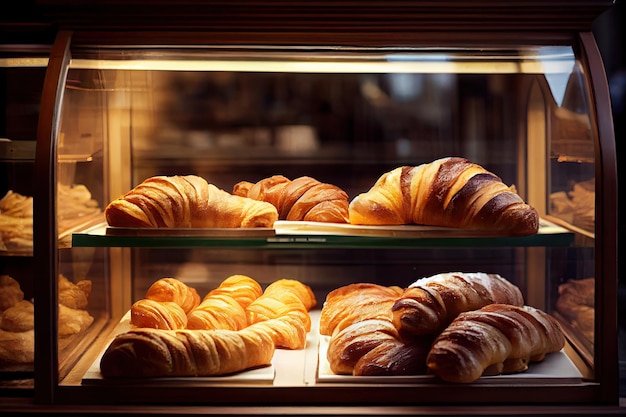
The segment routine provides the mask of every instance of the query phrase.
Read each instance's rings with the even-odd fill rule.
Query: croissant
[[[438,274],[430,277],[420,279],[409,286],[391,308],[393,316],[393,323],[403,334],[424,335],[439,332],[451,322],[459,313],[480,308],[488,304],[497,303],[502,303],[522,306],[524,302],[522,294],[519,288],[498,274],[488,274],[480,272],[472,273],[455,272]]]
[[[298,312],[291,311],[276,318],[257,322],[252,325],[270,335],[276,348],[290,349],[292,350],[301,349],[306,346],[306,336],[308,332],[305,322]]]
[[[93,323],[94,319],[86,310],[71,308],[59,303],[58,324],[59,345],[62,347],[69,342],[69,337],[77,334],[88,328]]]
[[[415,224],[485,230],[504,235],[530,235],[538,232],[539,218],[536,210],[524,202],[514,189],[505,185],[498,176],[465,159],[456,157],[448,157],[417,166],[405,166],[399,167],[382,175],[368,192],[356,196],[349,204],[349,220],[351,224],[372,225],[390,225]]]
[[[233,188],[233,194],[271,203],[276,206],[280,220],[348,223],[348,196],[346,192],[334,185],[321,182],[313,178],[305,176],[291,180],[281,175],[276,175],[261,180],[256,183],[244,181],[237,183]]]
[[[373,318],[355,322],[336,332],[330,338],[328,344],[327,357],[331,370],[337,375],[417,375],[426,373],[426,359],[432,338],[424,338],[407,341],[402,340],[397,330],[389,320]]]
[[[156,301],[163,302],[173,302],[179,305],[183,310],[187,314],[195,308],[200,302],[200,296],[194,288],[190,287],[183,282],[175,278],[161,278],[153,283],[146,292],[146,298]]]
[[[306,330],[309,331],[311,327],[311,320],[308,312],[311,306],[316,304],[314,295],[310,287],[296,280],[284,279],[280,279],[271,283],[265,290],[262,295],[251,303],[246,309],[248,316],[248,323],[250,324],[265,320],[277,318],[291,312],[301,317],[306,326]]]
[[[92,282],[89,280],[81,280],[75,283],[67,279],[64,275],[60,274],[58,282],[58,292],[59,303],[71,308],[85,310],[88,306],[88,302],[92,287]]]
[[[30,301],[26,300],[22,300],[10,307],[0,314],[0,329],[12,332],[24,332],[34,329],[34,304]]]
[[[235,299],[244,309],[263,293],[261,285],[255,280],[247,276],[237,274],[228,277],[216,288],[210,291],[205,298],[208,297],[220,294],[228,295]]]
[[[0,275],[0,311],[6,310],[8,308],[14,305],[18,302],[24,300],[24,294],[22,290],[18,281],[8,275]]]
[[[157,176],[149,178],[122,196],[109,203],[105,209],[105,216],[109,226],[140,228],[144,227],[159,228],[238,228],[271,227],[278,217],[277,209],[268,203],[230,194],[207,182],[203,178],[193,175],[185,176]]]
[[[130,312],[130,324],[136,327],[143,328],[165,329],[169,330],[178,329],[184,329],[187,325],[187,316],[182,308],[176,303],[169,301],[157,301],[150,299],[140,299],[131,305]]]
[[[474,311],[462,313],[437,337],[427,357],[427,365],[430,371],[443,380],[450,382],[471,382],[484,375],[525,372],[528,368],[528,363],[542,361],[547,354],[561,350],[564,345],[564,337],[556,320],[541,310],[528,306],[515,306],[503,304],[493,304]]]
[[[270,364],[275,350],[274,343],[270,335],[260,327],[250,326],[239,331],[225,330],[191,330],[185,329],[173,330],[139,329],[129,331],[116,336],[104,352],[100,362],[100,371],[105,378],[123,377],[160,377],[183,376],[213,376],[229,374]]]
[[[391,322],[392,317],[391,306],[403,294],[403,289],[396,286],[383,286],[371,283],[355,283],[334,289],[328,293],[320,314],[320,334],[329,336],[355,322],[367,319],[379,319],[383,318]]]
[[[191,311],[187,317],[187,329],[216,329],[239,330],[247,326],[247,317],[245,309],[232,297],[226,294],[216,294],[206,297],[195,309]]]
[[[34,363],[34,329],[26,331],[20,332],[7,331],[0,329],[0,365],[9,364],[13,365],[17,364],[21,365]]]
[[[292,327],[281,331],[279,335],[275,335],[275,341],[279,347],[291,349],[302,349],[306,344],[306,334],[310,331],[312,323],[308,310],[317,304],[311,288],[297,280],[285,279],[280,279],[271,283],[265,290],[262,295],[252,302],[246,309],[249,325],[275,319],[281,319]]]

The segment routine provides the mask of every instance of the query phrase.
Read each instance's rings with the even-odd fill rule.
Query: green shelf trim
[[[555,247],[571,246],[574,241],[574,233],[562,233],[564,234],[537,235],[517,237],[463,237],[421,238],[329,235],[279,235],[271,236],[226,238],[222,237],[176,236],[169,237],[163,236],[113,236],[90,234],[73,234],[72,239],[72,247],[129,247],[164,248],[200,248],[204,247],[270,249],[297,249],[368,248],[382,248],[440,247],[444,248],[461,247]]]

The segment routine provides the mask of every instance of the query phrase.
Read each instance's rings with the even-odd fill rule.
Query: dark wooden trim
[[[607,340],[612,340],[617,328],[617,286],[618,282],[617,231],[618,226],[617,209],[617,168],[615,139],[608,84],[600,54],[592,33],[580,33],[582,50],[586,57],[587,69],[589,76],[591,92],[595,109],[598,137],[596,152],[596,205],[597,209],[595,222],[596,232],[596,256],[601,259],[596,261],[596,277],[602,277],[596,281],[596,326],[596,349],[595,367],[599,380],[608,382],[602,392],[603,400],[606,401],[619,396],[619,369],[615,365],[618,361],[617,347],[612,343],[607,344]]]
[[[37,333],[35,340],[35,396],[37,400],[46,403],[52,403],[54,399],[54,392],[58,384],[58,293],[58,241],[56,207],[57,164],[57,138],[60,119],[60,103],[64,89],[70,53],[69,49],[71,34],[67,32],[60,32],[52,48],[43,87],[37,136],[33,208],[34,255],[35,303],[35,326]]]
[[[36,0],[38,12],[61,27],[78,31],[130,29],[140,31],[195,31],[248,33],[252,32],[339,33],[379,32],[388,33],[479,31],[487,29],[494,31],[519,31],[542,32],[567,31],[589,31],[594,19],[613,4],[611,0],[493,1],[461,1],[457,0],[419,1],[398,0],[394,1],[367,0],[355,1],[288,1],[284,0],[262,1],[247,0],[217,1],[185,0],[177,1],[155,0],[95,0],[78,2],[69,0]]]

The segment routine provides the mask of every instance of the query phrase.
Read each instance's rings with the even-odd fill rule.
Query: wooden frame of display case
[[[592,407],[594,413],[615,411],[618,395],[618,377],[616,340],[617,316],[617,234],[617,195],[615,150],[608,90],[599,53],[589,29],[592,19],[609,6],[609,1],[555,1],[531,4],[519,1],[494,3],[485,1],[468,3],[460,1],[416,2],[403,1],[325,2],[199,2],[94,1],[86,5],[63,0],[39,0],[38,5],[61,29],[52,51],[43,94],[37,146],[35,218],[37,297],[36,317],[36,374],[35,401],[42,411],[61,410],[69,413],[75,405],[113,413],[121,409],[115,403],[129,403],[122,410],[139,414],[254,413],[266,415],[279,414],[396,414],[484,413],[507,413],[512,404],[520,405],[520,410],[577,412]],[[206,387],[192,382],[177,386],[134,386],[61,386],[56,345],[57,287],[56,281],[58,258],[55,211],[57,143],[60,105],[71,52],[70,45],[212,45],[245,46],[252,42],[263,45],[336,46],[474,46],[494,43],[495,37],[499,45],[533,44],[537,43],[572,44],[579,49],[587,70],[594,102],[593,115],[598,134],[596,148],[597,186],[596,251],[596,297],[596,345],[594,382],[525,388],[522,401],[518,387],[502,385],[488,387],[424,385],[401,384],[388,386],[338,385],[331,384],[312,387],[253,387],[211,386],[209,399]],[[187,405],[182,410],[176,404]]]

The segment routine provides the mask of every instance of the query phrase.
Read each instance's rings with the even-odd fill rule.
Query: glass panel
[[[460,270],[500,273],[521,287],[527,303],[568,320],[560,308],[561,285],[594,274],[593,203],[583,217],[572,214],[579,198],[592,202],[595,134],[585,76],[571,47],[532,47],[512,49],[476,49],[230,48],[206,48],[74,50],[68,75],[59,142],[59,190],[84,186],[87,206],[72,204],[73,210],[86,209],[73,236],[72,246],[63,257],[62,271],[76,279],[90,279],[95,289],[89,311],[96,320],[121,319],[157,278],[176,276],[205,293],[231,274],[249,274],[266,284],[283,276],[301,280],[313,287],[320,303],[331,289],[353,282],[368,281],[405,286],[419,277]],[[251,233],[214,231],[108,230],[101,211],[109,202],[151,176],[196,174],[229,193],[239,181],[255,182],[278,173],[292,179],[305,175],[341,187],[352,198],[370,188],[381,175],[399,166],[424,164],[445,156],[461,156],[478,163],[514,187],[544,217],[540,234],[522,237],[449,236],[439,232],[418,236],[340,234],[335,230],[295,234],[276,228]],[[574,326],[566,329],[573,342],[592,359],[592,347]],[[76,272],[77,258],[82,264],[81,275]]]
[[[33,212],[35,144],[40,98],[48,60],[37,53],[22,51],[17,47],[5,52],[0,44],[0,387],[7,396],[25,396],[24,392],[34,388],[34,323],[33,308],[34,286],[33,255]]]

